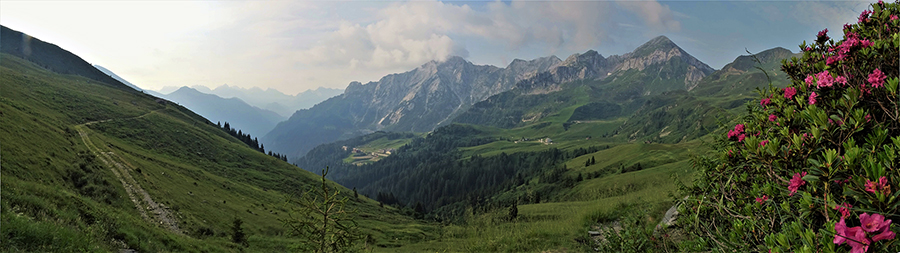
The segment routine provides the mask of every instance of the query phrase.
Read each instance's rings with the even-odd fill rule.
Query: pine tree
[[[349,198],[339,196],[340,192],[329,189],[325,178],[328,172],[327,166],[323,171],[321,179],[321,185],[319,189],[312,188],[296,200],[291,201],[300,207],[291,209],[288,213],[289,218],[281,221],[289,228],[290,234],[299,238],[304,243],[301,250],[307,252],[347,252],[354,241],[360,238],[356,223],[352,218],[354,211],[344,209]]]

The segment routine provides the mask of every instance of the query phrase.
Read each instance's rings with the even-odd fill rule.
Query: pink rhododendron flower
[[[821,72],[816,75],[817,83],[817,87],[820,88],[826,87],[830,87],[834,84],[834,79],[828,71],[827,70],[822,72]]]
[[[738,137],[738,142],[742,142],[746,137],[746,135],[744,134],[740,134]]]
[[[851,253],[865,253],[871,243],[871,241],[866,236],[865,232],[859,227],[848,228],[846,236],[850,238],[847,242],[851,247]]]
[[[765,98],[760,101],[760,105],[765,106],[769,105],[771,102],[770,98]]]
[[[843,244],[846,240],[847,239],[845,235],[848,229],[846,225],[845,220],[843,217],[839,222],[835,224],[835,228],[836,234],[834,238],[833,243],[838,245]]]
[[[760,204],[761,204],[766,201],[768,200],[768,196],[766,195],[761,196],[763,197],[758,197],[754,200]]]
[[[792,99],[796,94],[797,92],[796,88],[790,87],[786,87],[788,88],[784,88],[784,97],[788,99]]]
[[[772,115],[769,115],[768,119],[770,120],[768,121],[774,122],[777,118],[777,116],[773,114],[771,114]]]
[[[872,193],[876,193],[880,192],[884,194],[888,194],[889,188],[889,186],[887,186],[887,181],[886,177],[883,176],[876,181],[878,182],[866,180],[866,182],[865,187],[866,187],[865,191]]]
[[[883,240],[891,240],[895,237],[895,233],[890,230],[891,220],[885,220],[885,217],[877,213],[870,215],[866,213],[862,213],[860,217],[861,226],[862,230],[870,233],[875,234],[872,238],[872,242]]]
[[[871,41],[867,40],[861,40],[860,43],[860,45],[864,48],[874,45],[873,44]]]
[[[900,17],[899,17],[896,15],[891,15],[890,18],[891,21],[895,20],[900,19]]]
[[[832,243],[840,245],[846,242],[852,247],[851,252],[856,253],[862,253],[867,252],[868,246],[871,242],[867,237],[865,232],[860,226],[847,228],[845,220],[846,219],[842,218],[839,222],[835,224],[835,230],[836,234]]]
[[[860,214],[860,220],[862,229],[867,232],[877,232],[881,231],[881,229],[890,224],[890,220],[885,224],[884,216],[876,213],[876,214],[869,215],[868,213]]]
[[[839,205],[834,207],[834,209],[839,211],[841,213],[841,217],[842,219],[848,217],[850,213],[849,214],[849,209],[852,208],[852,205],[845,203],[841,205]],[[841,181],[839,180],[835,180],[839,182]]]
[[[744,132],[745,128],[746,127],[742,124],[737,124],[734,128],[734,130],[740,132]]]
[[[734,130],[729,130],[728,134],[727,135],[728,138],[730,139],[738,136],[740,133]]]
[[[864,23],[868,21],[869,20],[868,17],[872,12],[871,10],[864,10],[860,15],[858,19],[858,23]]]
[[[764,146],[770,142],[768,140],[764,140],[762,141],[761,141],[759,145],[761,146],[759,147],[766,147]]]
[[[842,60],[842,57],[838,55],[832,55],[834,56],[829,56],[826,60],[826,64],[828,65],[832,65]]]
[[[835,84],[836,83],[838,83],[846,86],[848,83],[848,81],[846,77],[842,76],[839,76],[834,79]]]
[[[808,75],[804,80],[806,83],[808,87],[812,85],[815,81],[814,76],[812,75]]]
[[[816,99],[817,95],[815,92],[812,92],[809,97],[808,103],[811,105],[816,103]]]
[[[795,173],[789,184],[788,189],[790,192],[789,196],[791,196],[795,193],[796,193],[798,189],[802,186],[806,184],[806,182],[801,178],[806,175],[807,175],[807,172],[803,172],[801,173]]]
[[[823,30],[818,32],[817,37],[821,37],[826,36],[827,38],[827,35],[828,29],[826,28]]]
[[[882,87],[886,78],[886,76],[880,71],[881,70],[876,68],[873,72],[873,73],[868,75],[868,81],[872,86],[873,88],[877,88]]]

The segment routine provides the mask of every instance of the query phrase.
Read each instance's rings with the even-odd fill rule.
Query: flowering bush
[[[861,14],[856,24],[844,25],[842,40],[836,41],[828,36],[828,29],[819,32],[813,45],[802,44],[803,56],[783,62],[782,69],[793,82],[784,89],[772,87],[762,91],[760,102],[748,105],[749,114],[713,144],[719,155],[695,158],[694,163],[700,172],[693,185],[682,189],[690,197],[681,204],[681,224],[692,237],[681,246],[688,250],[705,250],[715,248],[726,251],[753,252],[900,252],[900,240],[895,236],[900,227],[900,202],[900,99],[898,95],[898,74],[900,67],[900,4],[878,2]]]

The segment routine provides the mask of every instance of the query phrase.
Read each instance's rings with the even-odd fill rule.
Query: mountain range
[[[621,58],[614,57],[602,58],[590,51],[570,58],[582,65],[582,70],[567,70],[557,66],[555,76],[548,71],[521,82],[513,89],[497,94],[477,103],[454,119],[454,123],[431,132],[424,138],[399,136],[378,132],[314,147],[306,156],[293,160],[301,168],[331,167],[331,178],[342,185],[359,189],[362,193],[379,196],[389,195],[407,204],[421,203],[425,208],[439,214],[458,213],[472,203],[473,194],[493,196],[495,202],[559,194],[579,180],[581,174],[562,179],[552,173],[569,173],[594,164],[583,161],[560,168],[554,159],[565,161],[587,153],[603,153],[597,159],[616,160],[634,151],[596,151],[606,149],[623,150],[617,147],[639,146],[654,149],[660,145],[677,145],[693,149],[700,138],[707,137],[724,123],[738,118],[748,101],[756,97],[757,88],[784,87],[790,82],[780,71],[781,61],[798,55],[783,48],[775,48],[751,55],[740,56],[722,69],[706,74],[690,58],[670,57],[656,57],[657,61],[649,64],[632,60],[631,68],[617,67],[603,77],[594,79],[564,78],[557,73],[604,73],[583,66],[602,66],[604,61],[620,66],[648,47],[643,47]],[[597,174],[618,173],[640,170],[645,166],[658,166],[686,161],[678,155],[658,155],[660,150],[647,150],[653,157],[627,163],[609,163],[592,171]],[[369,150],[387,149],[400,145],[398,152],[373,163],[357,163],[363,158],[344,147],[364,147]],[[653,42],[657,48],[669,48],[670,55],[686,55],[658,37]],[[659,55],[663,50],[652,50],[648,55]],[[706,75],[701,79],[694,78],[701,73]],[[562,84],[552,80],[570,80]]]
[[[570,56],[563,61],[554,56],[535,59],[530,61],[514,60],[505,68],[475,65],[459,57],[451,57],[442,62],[432,61],[408,72],[388,75],[376,82],[362,83],[352,81],[342,95],[327,100],[307,110],[299,110],[286,121],[279,124],[262,139],[271,149],[295,158],[303,156],[308,150],[317,145],[377,131],[400,131],[427,132],[454,121],[460,115],[469,115],[455,122],[470,123],[476,116],[470,114],[491,115],[479,112],[491,101],[490,97],[512,89],[529,94],[544,94],[560,90],[560,85],[578,80],[592,81],[601,80],[610,80],[602,92],[604,96],[617,101],[630,101],[672,90],[691,90],[704,78],[715,70],[693,57],[663,35],[649,41],[630,53],[605,57],[593,50]],[[522,114],[507,119],[515,125],[526,116],[533,120],[535,115]],[[496,110],[514,110],[522,108],[496,107]]]
[[[178,89],[165,94],[151,90],[144,90],[117,75],[110,70],[98,65],[93,65],[94,67],[116,80],[136,90],[177,103],[210,120],[223,124],[227,122],[231,128],[236,129],[253,136],[262,136],[269,132],[278,122],[280,122],[287,118],[272,111],[252,106],[237,98],[225,98],[205,92],[201,92],[196,89],[184,86]],[[204,86],[193,86],[203,88],[208,91]]]
[[[248,104],[237,98],[223,98],[216,95],[204,93],[192,88],[185,86],[171,93],[161,95],[162,97],[186,107],[212,121],[224,123],[228,122],[232,128],[240,130],[244,133],[250,134],[253,136],[262,136],[269,132],[276,124],[284,120],[284,117],[272,111],[259,108]]]
[[[272,88],[268,88],[264,90],[258,87],[244,88],[225,84],[213,89],[203,86],[196,85],[190,87],[203,93],[216,95],[223,98],[238,98],[250,105],[263,109],[275,112],[286,118],[290,117],[295,111],[308,108],[327,99],[341,94],[344,90],[321,87],[304,91],[294,95],[289,95]],[[181,87],[167,86],[157,92],[168,94],[177,90]]]

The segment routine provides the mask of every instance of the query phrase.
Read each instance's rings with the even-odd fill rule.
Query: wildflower
[[[860,43],[861,46],[865,48],[873,45],[873,43],[871,41],[867,40],[861,40]]]
[[[860,214],[860,220],[862,229],[867,232],[880,232],[884,228],[889,225],[890,225],[891,221],[889,220],[885,221],[884,219],[885,217],[877,213],[870,215],[868,213]]]
[[[734,130],[729,130],[727,137],[730,139],[738,136],[740,133]]]
[[[836,83],[838,83],[843,85],[847,85],[848,83],[848,81],[846,77],[842,76],[839,76],[834,79],[835,84]]]
[[[866,114],[868,115],[865,115],[865,118],[867,123],[871,121],[872,117],[870,114]]]
[[[811,105],[816,103],[816,99],[817,95],[815,92],[812,92],[809,97],[808,103]]]
[[[764,146],[770,142],[768,140],[764,140],[762,141],[761,141],[759,145],[761,146],[759,147],[766,147]]]
[[[803,172],[801,173],[795,173],[789,184],[788,189],[790,192],[789,196],[791,196],[795,193],[796,193],[799,188],[800,187],[806,184],[806,182],[801,178],[806,175],[807,175],[807,172]]]
[[[740,134],[738,137],[738,142],[742,142],[745,138],[746,137],[745,134]]]
[[[834,209],[839,211],[841,213],[841,217],[842,219],[848,217],[850,213],[849,214],[849,209],[852,208],[852,205],[845,203],[844,204],[835,206]],[[838,182],[840,182],[840,180],[835,180]]]
[[[873,72],[873,73],[868,75],[868,81],[872,86],[874,88],[878,88],[883,86],[886,76],[880,70],[876,68]]]
[[[784,88],[784,97],[788,99],[792,99],[796,94],[797,92],[796,88],[790,87],[786,87],[788,88]]]
[[[817,37],[823,37],[823,36],[827,37],[827,34],[828,30],[826,27],[825,29],[819,32],[818,31]]]
[[[754,200],[760,204],[761,204],[766,201],[768,200],[768,196],[766,195],[761,196],[763,197],[758,197]]]
[[[889,194],[890,189],[887,185],[887,181],[886,177],[883,176],[876,181],[878,182],[866,180],[866,182],[865,187],[866,187],[865,191],[872,193],[876,193],[880,192],[884,194]]]
[[[744,131],[745,126],[742,124],[737,124],[734,129],[734,130],[743,133],[741,132],[745,132]]]
[[[872,238],[872,243],[881,240],[890,240],[894,239],[895,235],[890,229],[890,226],[892,222],[891,220],[885,220],[885,217],[880,214],[875,213],[870,215],[868,213],[864,213],[860,215],[861,228],[863,231],[875,234]]]
[[[764,106],[764,107],[770,104],[771,102],[770,98],[765,98],[760,101],[760,105]]]
[[[817,87],[819,88],[826,87],[830,87],[834,84],[834,79],[828,71],[827,70],[822,72],[821,72],[816,75],[817,83]]]
[[[835,224],[835,228],[836,234],[833,243],[839,245],[844,243],[848,243],[852,248],[851,252],[856,253],[862,253],[866,252],[871,241],[866,237],[866,233],[859,226],[850,228],[847,227],[843,217],[839,222]]]
[[[897,15],[891,15],[890,18],[891,21],[899,19]]]
[[[769,115],[768,119],[770,120],[768,121],[774,122],[777,118],[777,116],[773,114],[771,114],[772,115]]]
[[[829,56],[826,60],[826,64],[829,65],[833,65],[833,64],[838,62],[839,61],[843,59],[841,58],[844,58],[839,55],[832,55],[834,56]]]
[[[864,23],[868,21],[868,15],[872,13],[872,11],[870,10],[864,10],[860,15],[858,19],[858,23]]]
[[[808,75],[805,79],[804,81],[806,82],[808,87],[812,85],[813,84],[815,80],[813,75]]]

